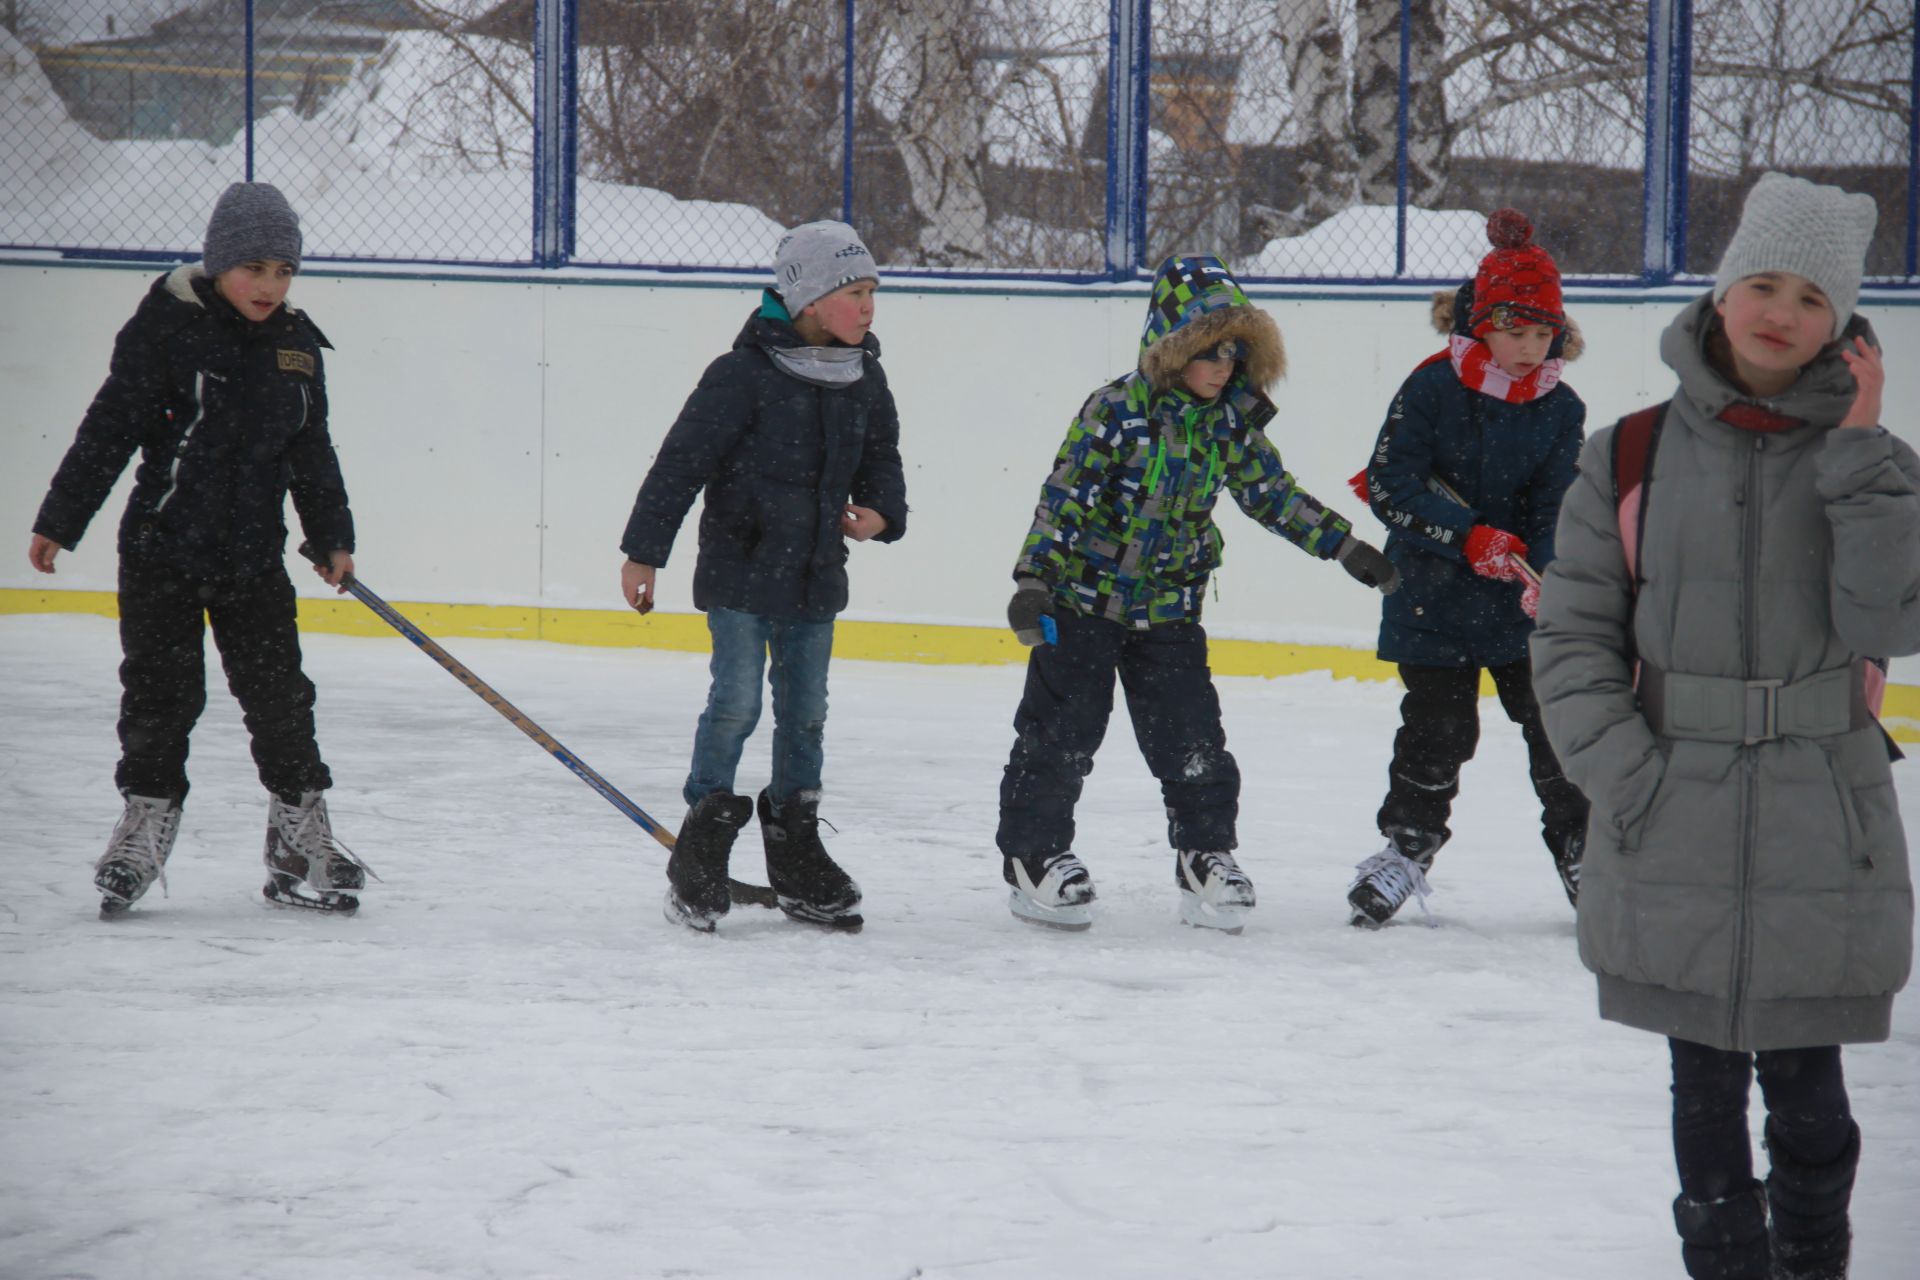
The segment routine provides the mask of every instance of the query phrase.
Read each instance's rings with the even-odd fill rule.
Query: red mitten
[[[1464,551],[1467,561],[1477,574],[1500,581],[1514,581],[1521,576],[1519,568],[1513,562],[1512,557],[1526,558],[1527,545],[1510,533],[1484,525],[1474,525],[1464,542]]]
[[[1529,619],[1536,618],[1541,594],[1541,583],[1537,580],[1529,580],[1523,590],[1520,602],[1521,609]]]
[[[1370,488],[1368,478],[1368,470],[1364,468],[1348,480],[1350,489],[1361,502],[1370,504]]]

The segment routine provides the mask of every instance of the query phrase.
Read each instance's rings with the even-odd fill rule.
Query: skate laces
[[[280,801],[285,809],[295,810],[300,815],[286,838],[295,849],[312,860],[317,857],[323,865],[336,861],[343,861],[357,867],[376,881],[381,880],[373,868],[339,840],[331,830],[330,818],[323,799],[306,806],[287,805]]]
[[[1416,896],[1423,915],[1429,925],[1434,923],[1427,901],[1430,891],[1423,868],[1390,844],[1358,865],[1356,876],[1350,889],[1367,883],[1396,909],[1411,895]]]
[[[108,848],[96,865],[97,870],[116,862],[131,866],[139,875],[143,884],[158,880],[165,897],[168,891],[164,869],[166,854],[170,851],[182,811],[176,807],[160,808],[154,805],[130,801],[110,838]]]
[[[1047,905],[1060,905],[1072,903],[1091,897],[1091,877],[1084,863],[1074,854],[1068,851],[1043,860],[1016,856],[1009,860],[1017,870],[1011,881],[1016,889],[1032,900]],[[1033,874],[1035,861],[1040,863],[1038,877]]]
[[[1229,852],[1189,851],[1186,856],[1190,859],[1193,870],[1198,873],[1200,881],[1198,888],[1205,888],[1209,882],[1218,879],[1227,884],[1251,886],[1250,880]]]

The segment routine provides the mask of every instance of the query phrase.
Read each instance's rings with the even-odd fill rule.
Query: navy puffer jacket
[[[898,417],[872,334],[863,339],[864,375],[845,387],[828,388],[793,377],[773,363],[768,350],[805,345],[776,300],[771,299],[746,323],[729,351],[710,364],[670,430],[639,492],[620,547],[631,560],[664,567],[676,534],[695,496],[705,490],[693,587],[694,605],[809,621],[828,621],[848,604],[847,545],[840,526],[843,506],[850,502],[877,510],[888,524],[875,541],[897,541],[906,531],[907,509],[898,442]]]
[[[1383,661],[1441,667],[1496,667],[1525,659],[1533,624],[1520,608],[1521,585],[1479,577],[1465,559],[1464,544],[1471,527],[1481,524],[1512,533],[1528,545],[1530,565],[1541,571],[1552,561],[1561,498],[1572,482],[1584,433],[1585,405],[1565,382],[1530,403],[1511,404],[1466,387],[1443,357],[1416,369],[1396,394],[1369,465],[1375,514],[1392,530],[1384,549],[1401,573],[1401,590],[1384,599],[1378,653]],[[1458,492],[1464,506],[1434,491],[1428,479],[1435,476]]]
[[[263,322],[247,321],[222,297],[197,263],[160,277],[117,337],[108,378],[97,392],[37,514],[34,531],[71,550],[78,542],[137,448],[142,456],[118,538],[121,556],[155,560],[178,572],[201,578],[246,578],[284,564],[285,502],[290,490],[307,539],[320,550],[353,550],[353,523],[328,425],[322,349],[331,345],[304,314],[284,306]]]

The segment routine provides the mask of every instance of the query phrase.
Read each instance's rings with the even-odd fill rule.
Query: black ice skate
[[[1417,897],[1429,924],[1433,922],[1425,902],[1431,891],[1425,877],[1443,840],[1422,832],[1397,829],[1388,833],[1387,847],[1358,864],[1356,876],[1349,890],[1350,923],[1358,927],[1378,928],[1386,924],[1410,897]]]
[[[96,861],[94,883],[102,895],[100,914],[104,919],[123,914],[158,878],[165,892],[164,867],[177,835],[182,810],[170,798],[126,795],[124,813],[114,829],[105,853]]]
[[[1235,935],[1240,934],[1256,901],[1254,887],[1230,852],[1179,851],[1176,858],[1176,879],[1181,891],[1181,920],[1189,926],[1219,930]]]
[[[263,857],[270,874],[262,892],[266,899],[276,905],[349,915],[358,909],[358,896],[371,869],[337,841],[332,832],[323,792],[304,792],[296,804],[270,794],[269,821]]]
[[[685,816],[667,866],[668,887],[662,910],[668,921],[710,934],[731,906],[728,871],[731,848],[741,828],[753,812],[752,801],[729,792],[713,792],[701,798]]]
[[[860,910],[862,895],[855,881],[832,859],[819,838],[818,791],[800,791],[775,811],[767,790],[758,796],[757,810],[765,848],[768,878],[782,912],[795,921],[847,932],[859,932],[864,922]]]
[[[1093,921],[1094,886],[1087,868],[1074,854],[1064,853],[1004,858],[1003,877],[1010,886],[1009,907],[1014,917],[1040,926],[1068,931],[1088,930]]]

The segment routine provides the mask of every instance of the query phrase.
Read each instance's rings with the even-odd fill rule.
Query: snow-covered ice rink
[[[0,630],[0,1276],[284,1278],[676,1277],[1003,1280],[1230,1278],[1592,1280],[1678,1275],[1663,1041],[1600,1022],[1538,826],[1519,736],[1492,702],[1435,881],[1432,930],[1413,908],[1379,934],[1348,927],[1342,895],[1371,834],[1396,716],[1396,688],[1317,677],[1220,681],[1230,742],[1245,774],[1240,849],[1262,901],[1243,937],[1180,926],[1158,793],[1118,715],[1082,803],[1079,846],[1099,883],[1103,913],[1089,934],[1049,934],[1009,917],[991,836],[1020,670],[836,663],[828,735],[828,843],[866,890],[866,932],[830,937],[748,907],[706,938],[661,920],[663,850],[404,640],[308,636],[337,831],[381,874],[357,919],[296,915],[260,899],[265,801],[209,644],[211,702],[194,740],[191,795],[169,878],[122,921],[99,922],[89,869],[115,819],[116,628],[99,617],[8,616]],[[702,656],[459,639],[449,649],[670,828],[706,679]],[[1898,1004],[1892,1043],[1849,1049],[1846,1068],[1866,1142],[1855,1203],[1857,1280],[1912,1280],[1920,1269],[1920,993]],[[742,764],[743,790],[766,779],[765,723]],[[736,852],[736,875],[765,879],[751,827]],[[1909,821],[1920,812],[1920,770],[1896,770]]]

